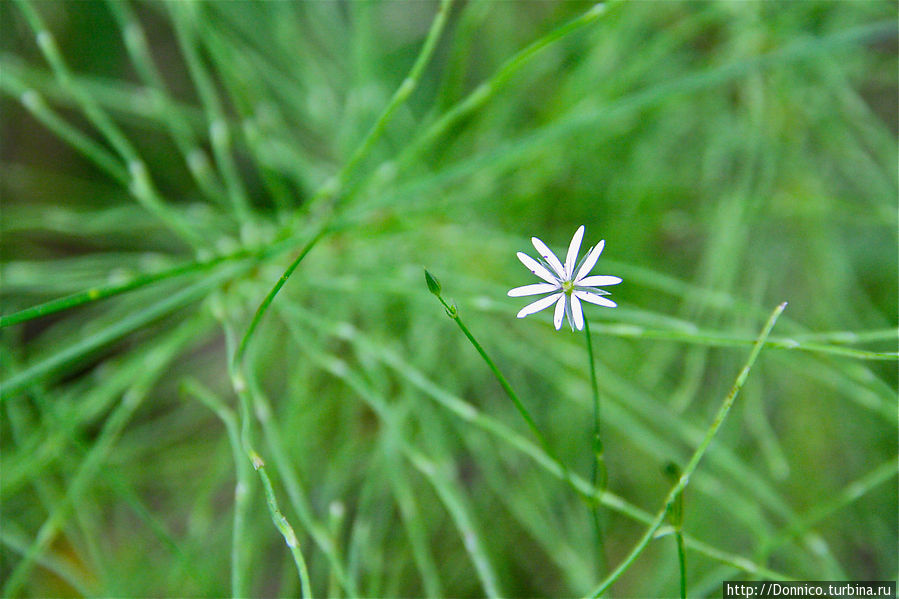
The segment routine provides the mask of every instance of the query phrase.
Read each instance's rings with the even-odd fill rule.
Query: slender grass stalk
[[[674,534],[677,548],[680,585],[680,599],[686,599],[686,560],[683,535],[684,501],[684,493],[682,492],[676,497],[675,501],[671,504],[668,514],[669,518],[674,529]],[[672,462],[665,467],[665,473],[670,480],[676,484],[681,475],[680,469]]]
[[[24,107],[40,122],[52,132],[89,159],[100,169],[122,185],[127,186],[131,180],[126,168],[108,150],[74,127],[49,107],[43,97],[38,92],[19,83],[13,75],[4,72],[4,84],[10,87],[17,87],[21,89],[20,100]]]
[[[236,481],[235,485],[231,559],[231,592],[233,597],[237,598],[249,596],[246,578],[247,567],[244,540],[248,504],[252,490],[252,480],[249,462],[245,459],[241,446],[237,419],[233,411],[207,387],[194,378],[188,378],[182,384],[183,390],[200,401],[214,412],[225,426],[233,456],[236,473]]]
[[[425,149],[434,144],[437,140],[458,123],[482,107],[494,97],[513,77],[517,73],[542,51],[556,42],[596,21],[607,11],[609,2],[599,2],[582,14],[558,27],[530,44],[516,53],[502,64],[498,70],[488,79],[476,87],[472,92],[446,112],[410,145],[406,147],[397,159],[397,168],[387,171],[395,176],[411,164]],[[385,177],[381,184],[388,182]]]
[[[0,315],[0,328],[17,324],[87,304],[91,302],[116,296],[154,283],[209,270],[224,262],[246,258],[252,255],[250,251],[243,251],[227,256],[218,257],[208,261],[192,261],[155,273],[140,275],[124,282],[95,287],[36,305],[8,315]]]
[[[323,203],[325,212],[337,201],[339,195],[358,167],[369,154],[382,135],[398,108],[405,103],[417,86],[425,67],[429,61],[445,26],[452,0],[441,0],[437,13],[432,22],[425,40],[416,59],[407,75],[392,96],[388,103],[351,156],[344,164],[337,175],[324,184],[310,200],[310,212],[315,213]]]
[[[635,546],[625,559],[591,594],[594,599],[604,594],[608,589],[631,565],[647,546],[662,523],[671,506],[683,490],[724,421],[730,410],[775,323],[787,305],[785,301],[773,311],[765,324],[731,390],[725,398],[704,438],[693,454],[678,480],[667,495],[663,509],[658,513]]]
[[[712,68],[644,89],[592,111],[572,114],[534,131],[526,133],[497,145],[491,149],[459,160],[443,170],[425,175],[389,192],[378,194],[362,204],[358,204],[349,218],[361,218],[361,213],[388,205],[395,209],[406,209],[409,203],[418,199],[424,191],[459,180],[489,168],[498,173],[521,164],[526,157],[574,135],[588,131],[623,118],[677,96],[709,89],[758,71],[799,61],[845,46],[883,38],[895,31],[895,24],[891,21],[856,27],[838,33],[792,43],[763,55]]]
[[[326,525],[316,520],[308,496],[295,473],[284,442],[272,417],[271,403],[261,388],[253,370],[247,370],[247,382],[255,414],[261,425],[262,433],[273,465],[287,493],[290,504],[299,517],[301,524],[326,557],[331,571],[345,594],[350,597],[360,596],[354,581],[347,573],[336,539]]]
[[[153,90],[153,105],[156,110],[156,117],[165,123],[193,178],[205,196],[223,205],[224,192],[216,174],[210,166],[206,152],[198,144],[192,127],[167,90],[166,84],[153,59],[149,49],[147,39],[139,19],[126,1],[107,0],[107,7],[116,19],[122,32],[123,41],[136,70],[143,82]]]
[[[95,581],[85,580],[84,572],[69,562],[66,558],[50,554],[39,555],[35,560],[37,565],[56,576],[70,586],[79,594],[84,597],[101,595]],[[5,547],[22,556],[26,555],[28,550],[31,539],[12,521],[6,521],[0,532],[0,541]]]
[[[593,349],[589,325],[589,320],[584,316],[584,329],[589,365],[592,395],[593,417],[593,428],[590,446],[592,455],[591,466],[591,485],[600,491],[604,491],[607,486],[607,469],[604,456],[604,448],[601,437],[600,424],[600,401]],[[595,541],[600,571],[604,568],[604,544],[603,533],[599,513],[599,505],[594,502],[591,506],[591,511]]]
[[[686,562],[683,532],[679,528],[675,532],[675,536],[677,548],[679,568],[680,588],[680,595],[681,599],[687,599]]]
[[[160,541],[169,548],[182,564],[188,560],[188,556],[163,523],[147,507],[132,487],[121,475],[116,467],[110,464],[101,470],[100,475],[103,479],[125,502],[139,519],[144,522]],[[38,384],[34,384],[29,391],[36,404],[39,406],[45,422],[49,422],[52,428],[47,437],[54,438],[64,438],[68,446],[59,445],[61,449],[59,453],[73,454],[76,458],[87,456],[91,450],[89,444],[81,438],[76,429],[77,423],[49,397]],[[26,407],[23,402],[8,402],[5,407],[8,411],[14,439],[20,445],[20,440],[16,438],[20,430],[22,412]],[[64,499],[56,489],[43,488],[48,481],[38,476],[34,476],[34,481],[43,500],[50,494],[55,495],[52,501],[44,501],[50,512]],[[17,366],[15,356],[0,346],[0,363],[8,368]],[[97,547],[91,547],[91,558],[94,563],[99,563]],[[86,541],[93,546],[89,533],[85,531],[83,535]],[[87,515],[76,510],[75,516],[81,520]],[[42,560],[38,558],[37,563],[42,565]],[[56,444],[51,440],[50,445]]]
[[[438,567],[428,545],[427,530],[416,503],[416,498],[402,469],[395,443],[391,443],[387,450],[388,459],[397,462],[389,470],[389,481],[398,507],[409,536],[414,558],[424,587],[426,598],[435,599],[444,596]]]
[[[265,468],[265,463],[258,454],[252,452],[249,456],[255,469],[262,481],[267,504],[273,521],[285,540],[300,576],[301,588],[301,595],[304,599],[313,597],[311,584],[307,567],[299,547],[299,542],[293,529],[280,510],[270,479]]]
[[[346,511],[343,503],[336,500],[330,503],[328,511],[328,527],[332,539],[338,539],[344,523]],[[331,567],[328,574],[328,584],[327,597],[330,599],[340,599],[340,585],[335,570]]]
[[[215,88],[211,76],[200,57],[194,20],[199,19],[202,5],[189,3],[185,4],[174,3],[167,6],[171,15],[178,43],[186,60],[189,71],[195,85],[208,120],[209,136],[215,162],[224,179],[229,199],[238,222],[245,223],[251,219],[252,213],[246,191],[240,178],[231,148],[231,133],[222,103]]]
[[[762,543],[756,554],[757,561],[765,562],[770,554],[776,549],[795,538],[799,538],[817,523],[856,501],[878,486],[896,477],[899,457],[894,456],[859,478],[850,483],[826,501],[818,504],[804,514],[800,515],[782,530]]]
[[[212,308],[224,327],[228,355],[233,357],[228,359],[228,370],[232,386],[239,400],[240,442],[245,454],[262,481],[267,503],[272,521],[285,540],[297,569],[301,585],[301,591],[304,598],[312,598],[312,589],[306,563],[299,546],[299,541],[293,528],[281,511],[265,467],[265,461],[253,447],[251,407],[253,400],[244,372],[243,354],[241,348],[246,349],[245,342],[253,330],[243,337],[241,345],[236,348],[236,334],[225,312],[225,307],[221,304]],[[292,266],[296,267],[318,238],[316,235],[306,248],[294,262]],[[276,288],[264,304],[267,308],[280,286],[276,285]],[[292,269],[281,278],[281,286]],[[258,324],[258,320],[254,319],[254,323]]]
[[[438,299],[445,309],[447,314],[457,325],[487,365],[528,426],[547,454],[553,457],[563,470],[567,472],[567,467],[556,457],[554,452],[533,418],[505,377],[467,327],[462,321],[455,305],[451,305],[442,297],[440,283],[425,269],[426,284],[429,290]]]
[[[273,302],[275,297],[302,261],[328,231],[327,225],[320,225],[317,230],[301,249],[298,255],[287,268],[263,300],[258,307],[231,360],[231,368],[236,371],[241,369],[243,360],[249,343],[263,317]]]

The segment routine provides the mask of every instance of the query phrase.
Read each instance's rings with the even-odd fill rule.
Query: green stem
[[[301,585],[301,592],[304,599],[311,597],[311,586],[305,560],[299,547],[299,541],[293,528],[280,510],[275,493],[267,473],[264,460],[254,448],[252,440],[251,406],[254,402],[244,374],[241,350],[246,348],[244,342],[235,350],[236,335],[222,307],[222,313],[218,315],[223,325],[225,332],[227,353],[234,357],[227,363],[232,386],[239,400],[240,443],[246,455],[262,481],[267,503],[272,521],[281,534],[291,553],[297,569]],[[308,244],[306,249],[282,277],[281,286],[314,242],[317,237]],[[269,304],[280,287],[276,285],[276,290],[266,299],[265,306]],[[244,336],[243,341],[247,339],[252,330]]]
[[[138,329],[208,294],[211,289],[232,278],[252,265],[245,262],[231,265],[157,302],[148,308],[128,315],[113,324],[66,347],[43,360],[32,364],[1,383],[0,388],[0,402],[19,393],[29,384],[38,378],[57,372],[64,366]]]
[[[310,211],[313,215],[319,210],[320,204],[325,203],[324,211],[336,203],[340,194],[359,166],[367,158],[396,112],[406,101],[417,87],[422,74],[433,53],[447,20],[452,0],[442,0],[426,38],[412,67],[364,138],[336,175],[319,188],[309,201]]]
[[[549,455],[554,455],[550,449],[547,441],[530,414],[504,376],[480,344],[462,321],[455,306],[451,306],[438,294],[438,299],[445,308],[449,316],[453,319],[488,366],[535,436]]]
[[[327,224],[322,224],[311,239],[304,245],[299,254],[288,267],[258,307],[250,324],[233,356],[233,365],[239,365],[246,351],[249,341],[265,313],[280,290],[305,257],[328,230]]]
[[[680,580],[680,595],[681,599],[686,599],[687,596],[686,591],[686,575],[685,556],[684,537],[679,527],[675,533],[678,553]]]
[[[592,454],[591,485],[601,492],[605,490],[607,483],[607,470],[604,458],[604,450],[600,433],[600,403],[594,356],[588,319],[584,317],[585,337],[588,356],[591,382],[593,413],[593,427],[591,443]],[[592,502],[591,511],[598,559],[601,571],[604,560],[604,548],[603,533],[599,513],[599,502]]]
[[[700,461],[723,423],[730,410],[777,319],[786,307],[786,301],[773,310],[755,342],[746,363],[739,373],[731,390],[724,399],[714,420],[676,483],[667,495],[663,509],[659,511],[643,535],[626,558],[592,593],[592,598],[600,597],[630,566],[643,551],[652,539],[655,533],[663,522],[669,510],[688,483],[689,478],[698,466]]]
[[[233,518],[231,567],[231,592],[234,597],[247,597],[245,573],[246,568],[245,539],[246,518],[251,486],[249,465],[243,457],[237,418],[233,411],[210,390],[196,379],[190,377],[181,385],[184,391],[198,399],[215,413],[225,426],[232,452],[236,470],[235,503]]]
[[[312,597],[311,583],[309,578],[308,569],[299,547],[299,543],[294,530],[280,510],[277,501],[270,479],[265,469],[265,463],[257,453],[251,452],[249,456],[262,481],[267,503],[272,520],[281,533],[290,551],[300,576],[301,588],[301,595],[304,599]]]

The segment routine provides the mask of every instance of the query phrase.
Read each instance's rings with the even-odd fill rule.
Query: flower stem
[[[512,401],[534,434],[544,447],[545,450],[548,446],[545,438],[532,417],[504,376],[480,344],[475,338],[467,327],[462,321],[455,306],[451,306],[440,296],[437,297],[446,309],[448,314],[456,323],[488,366],[498,381]]]
[[[448,316],[453,319],[490,369],[525,421],[534,435],[540,443],[546,453],[557,463],[564,473],[567,482],[571,484],[570,472],[553,451],[531,415],[511,386],[496,365],[460,318],[456,306],[448,303],[442,296],[439,282],[426,270],[426,281],[430,292],[434,294],[444,307]]]
[[[601,492],[605,490],[607,482],[607,470],[604,458],[604,451],[600,433],[600,404],[598,387],[592,343],[588,319],[584,317],[585,337],[589,363],[592,393],[593,415],[593,428],[591,442],[593,458],[592,462],[591,483],[593,487]],[[592,502],[591,509],[598,562],[601,570],[604,559],[604,546],[602,526],[599,514],[599,502]]]
[[[670,490],[665,500],[664,506],[653,519],[646,531],[622,563],[600,583],[591,595],[593,599],[602,596],[608,589],[630,566],[643,551],[655,535],[675,501],[687,485],[691,476],[696,469],[709,446],[719,430],[744,384],[749,373],[768,337],[775,323],[787,305],[785,301],[772,312],[755,342],[745,364],[738,375],[732,388],[723,401],[712,423],[684,469],[676,484]]]

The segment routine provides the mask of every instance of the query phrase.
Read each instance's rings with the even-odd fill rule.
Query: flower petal
[[[551,272],[538,262],[523,252],[518,252],[517,256],[522,263],[534,274],[543,279],[549,283],[554,284],[558,283],[558,277],[553,276]]]
[[[563,293],[558,293],[540,299],[526,306],[517,314],[517,318],[522,318],[540,311],[551,305],[561,297],[565,297]]]
[[[604,247],[604,240],[602,240],[590,251],[575,278],[576,281],[586,276],[592,269],[595,265]]]
[[[554,325],[556,330],[560,330],[565,310],[565,298],[564,293],[559,299],[556,305],[554,315]]]
[[[570,279],[573,273],[585,228],[582,224],[577,230],[571,240],[567,254],[565,264],[566,278]]]
[[[509,297],[520,297],[552,292],[559,288],[559,284],[541,283],[527,285],[511,289],[507,293]]]
[[[580,301],[575,294],[570,295],[571,306],[571,310],[574,322],[574,327],[578,330],[583,330],[584,326],[584,320],[583,313]]]
[[[589,287],[620,284],[622,281],[621,277],[606,275],[597,275],[585,277],[576,281],[575,284],[579,286]]]
[[[593,287],[585,287],[578,285],[574,288],[577,290],[590,292],[599,295],[611,295],[611,293],[605,289]]]
[[[611,308],[618,307],[616,303],[599,295],[590,292],[579,290],[575,290],[574,293],[579,299],[585,301],[602,306],[611,307]]]
[[[531,240],[535,248],[538,252],[556,272],[558,274],[559,278],[563,280],[567,278],[566,271],[557,257],[538,237],[532,237]]]

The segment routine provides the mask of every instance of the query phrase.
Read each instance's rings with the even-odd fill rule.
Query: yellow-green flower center
[[[562,291],[567,294],[570,295],[573,291],[575,287],[574,282],[570,280],[562,282]]]

